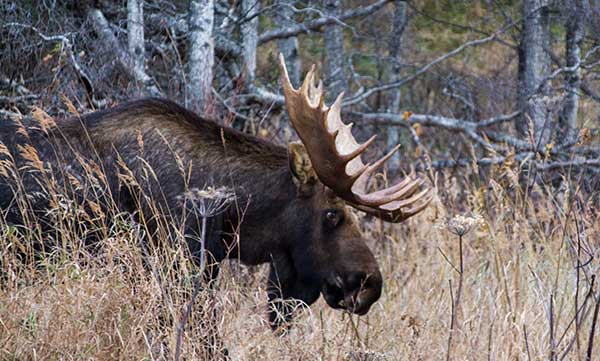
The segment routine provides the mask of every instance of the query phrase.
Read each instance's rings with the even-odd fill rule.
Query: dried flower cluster
[[[203,189],[191,188],[177,198],[190,207],[193,211],[198,213],[201,217],[212,217],[224,211],[227,207],[235,198],[235,194],[231,189],[224,187],[216,187],[209,186]]]
[[[446,220],[440,224],[438,224],[438,228],[447,228],[450,232],[459,236],[465,235],[471,231],[476,228],[484,225],[484,219],[479,215],[470,216],[458,215]]]

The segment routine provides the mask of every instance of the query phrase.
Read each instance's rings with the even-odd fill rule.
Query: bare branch
[[[66,35],[46,35],[33,26],[26,24],[12,22],[4,25],[3,27],[18,27],[28,29],[34,32],[45,41],[52,42],[56,41],[61,42],[62,48],[67,54],[70,60],[71,65],[75,71],[79,79],[84,86],[91,102],[97,107],[105,106],[106,102],[105,100],[100,101],[95,98],[95,92],[92,80],[91,78],[79,63],[76,58],[71,41],[69,39]]]
[[[35,94],[27,94],[25,95],[21,95],[13,97],[5,96],[0,96],[0,104],[12,104],[24,102],[31,100],[35,100],[39,98],[39,96]]]
[[[258,37],[258,45],[277,39],[285,38],[317,30],[323,26],[346,20],[353,18],[364,17],[369,15],[375,12],[393,0],[380,0],[367,6],[345,12],[338,17],[324,17],[304,23],[277,29],[270,30],[265,32]]]
[[[515,112],[508,114],[501,115],[486,119],[477,122],[478,127],[486,127],[501,123],[508,121],[513,120],[519,116],[522,112],[520,111],[515,111]]]
[[[424,126],[431,126],[440,127],[448,130],[462,132],[477,143],[489,149],[497,150],[501,149],[498,145],[488,142],[476,132],[482,131],[481,123],[467,121],[458,119],[435,115],[423,114],[413,114],[406,120],[402,115],[398,114],[384,113],[368,113],[348,112],[351,117],[357,117],[361,120],[398,126],[410,127],[415,124],[418,123]],[[502,120],[514,118],[513,114],[495,117]],[[487,120],[487,124],[496,124],[498,121],[493,117],[494,123]],[[515,138],[512,143],[519,143]]]
[[[161,91],[157,88],[152,79],[145,71],[134,66],[134,63],[127,51],[125,51],[111,30],[108,22],[101,11],[99,9],[89,8],[87,14],[93,25],[95,31],[106,47],[116,54],[116,58],[123,69],[133,79],[145,85],[148,91],[152,95],[160,95]]]
[[[429,63],[420,68],[414,73],[397,81],[375,87],[358,94],[344,102],[344,105],[353,105],[361,102],[376,93],[399,87],[415,79],[426,72],[431,68],[439,63],[460,53],[467,48],[482,45],[497,40],[499,36],[520,23],[522,19],[516,21],[512,21],[493,34],[483,38],[469,41],[459,46],[453,50],[445,54],[440,56]]]
[[[437,58],[419,69],[414,73],[397,81],[372,88],[360,94],[358,94],[344,102],[344,105],[353,105],[363,101],[375,93],[399,87],[415,79],[426,72],[431,68],[439,63],[460,53],[467,48],[481,45],[493,41],[500,35],[512,27],[514,22],[495,33],[485,38],[470,41],[463,44],[451,51]]]

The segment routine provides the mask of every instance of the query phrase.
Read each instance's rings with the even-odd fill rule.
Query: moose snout
[[[335,274],[328,278],[323,287],[322,293],[326,301],[330,307],[338,309],[345,309],[350,312],[360,315],[366,314],[370,308],[380,297],[382,288],[382,279],[379,271],[367,274],[363,272],[352,272],[346,275]]]

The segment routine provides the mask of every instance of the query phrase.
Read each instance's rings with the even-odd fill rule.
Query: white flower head
[[[480,215],[470,216],[458,215],[446,221],[445,225],[451,233],[461,236],[465,235],[474,229],[485,224],[483,219]]]
[[[231,189],[224,187],[215,187],[209,186],[203,189],[191,188],[178,197],[183,203],[191,205],[191,208],[201,216],[206,217],[212,217],[224,211],[235,198],[235,194]]]

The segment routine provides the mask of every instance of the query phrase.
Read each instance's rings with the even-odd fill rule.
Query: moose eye
[[[326,212],[326,218],[330,221],[335,221],[335,220],[337,217],[337,212],[333,210],[331,210]]]
[[[338,211],[334,210],[327,210],[325,213],[325,218],[327,222],[328,225],[332,227],[337,227],[341,222],[343,217],[342,216]]]

